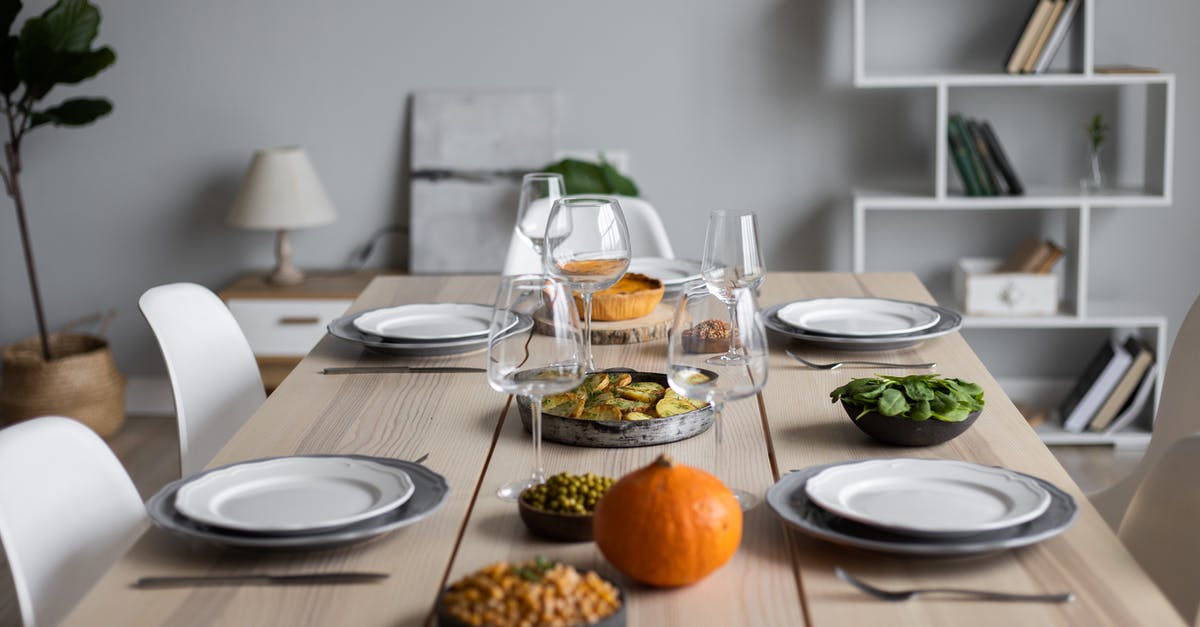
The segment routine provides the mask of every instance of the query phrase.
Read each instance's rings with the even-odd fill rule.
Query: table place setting
[[[400,356],[438,356],[459,354],[483,350],[487,346],[489,327],[492,320],[492,306],[470,303],[420,303],[372,309],[342,316],[331,321],[327,329],[330,335],[342,340],[358,344],[374,352]],[[531,328],[533,323],[531,318],[515,316],[504,321],[506,328],[515,332]]]
[[[878,351],[893,350],[915,346],[927,340],[957,331],[962,325],[962,316],[954,311],[940,306],[911,301],[866,297],[842,297],[793,300],[768,307],[763,310],[764,322],[769,329],[795,340],[815,347],[843,351]]]
[[[251,460],[219,467],[169,483],[146,503],[152,524],[174,535],[221,545],[258,549],[326,549],[363,540],[415,523],[435,513],[444,503],[450,490],[445,478],[422,465],[426,455],[415,461],[356,455],[304,455]]]
[[[980,554],[1029,545],[1052,537],[1068,529],[1079,513],[1073,497],[1047,481],[1015,471],[954,460],[937,459],[895,458],[829,463],[791,471],[769,489],[765,500],[783,523],[804,534],[841,545],[895,554],[946,557]]]

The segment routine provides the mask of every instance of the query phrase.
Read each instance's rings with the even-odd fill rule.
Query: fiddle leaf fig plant
[[[0,43],[0,93],[8,133],[4,140],[4,165],[0,167],[0,177],[15,206],[44,360],[52,359],[29,234],[25,205],[19,182],[22,169],[21,150],[24,137],[34,129],[48,124],[67,127],[88,125],[112,111],[112,103],[106,99],[82,97],[69,98],[45,107],[42,103],[56,86],[76,84],[95,76],[116,61],[115,51],[106,46],[93,48],[101,20],[99,8],[86,0],[59,0],[40,15],[28,18],[16,33],[12,29],[23,6],[19,0],[0,0],[0,25],[5,36]]]

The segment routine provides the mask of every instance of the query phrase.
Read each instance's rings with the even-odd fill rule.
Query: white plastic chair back
[[[1150,442],[1143,457],[1132,472],[1112,486],[1088,496],[1090,500],[1113,529],[1117,529],[1135,491],[1149,471],[1176,441],[1200,430],[1200,413],[1194,410],[1195,389],[1200,382],[1200,297],[1192,305],[1175,339],[1165,370],[1159,404]]]
[[[254,355],[238,324],[224,303],[206,287],[190,283],[174,283],[155,287],[145,292],[139,300],[139,308],[156,336],[170,376],[177,415],[182,477],[194,474],[205,466],[265,400],[265,392]]]
[[[631,253],[633,257],[658,257],[671,259],[675,257],[667,232],[658,213],[650,203],[640,198],[624,196],[616,196],[625,217],[630,235]],[[510,241],[503,274],[510,275],[531,273],[536,274],[543,272],[541,258],[535,254],[526,241],[519,234],[514,226]],[[549,216],[550,207],[546,206],[540,219],[543,226]],[[531,208],[527,215],[536,220],[537,213]]]
[[[105,442],[81,422],[56,416],[32,419],[0,430],[0,534],[10,567],[22,620],[26,627],[58,624],[98,579],[130,547],[143,528],[146,518],[144,506],[131,479]]]
[[[1200,433],[1195,433],[1177,441],[1164,453],[1139,486],[1121,523],[1119,535],[1124,544],[1189,624],[1197,620],[1200,603],[1200,536],[1196,531],[1200,524],[1200,489],[1195,480],[1200,473]]]

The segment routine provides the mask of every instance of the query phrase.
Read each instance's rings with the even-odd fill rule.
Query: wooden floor
[[[172,417],[130,417],[118,433],[106,440],[130,474],[143,500],[147,499],[167,483],[179,477],[179,461],[176,422]],[[1052,451],[1077,483],[1087,492],[1092,492],[1110,485],[1133,469],[1140,458],[1140,451],[1131,453],[1098,446],[1052,447]],[[7,564],[0,553],[0,626],[19,625],[20,620]]]

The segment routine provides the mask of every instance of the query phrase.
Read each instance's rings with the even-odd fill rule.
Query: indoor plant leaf
[[[73,98],[43,111],[34,113],[33,120],[33,126],[49,123],[61,126],[81,126],[86,125],[111,112],[113,107],[110,101],[100,98]]]
[[[98,33],[100,18],[99,9],[85,0],[59,0],[38,18],[31,19],[30,23],[38,19],[44,23],[50,36],[49,45],[51,50],[65,52],[86,52]]]
[[[602,175],[611,193],[628,196],[637,196],[639,192],[637,187],[632,180],[624,176],[620,173],[606,160],[602,158],[600,166]]]
[[[15,57],[19,40],[17,36],[9,35],[0,40],[0,92],[6,95],[11,95],[20,84],[20,78],[15,63]]]

